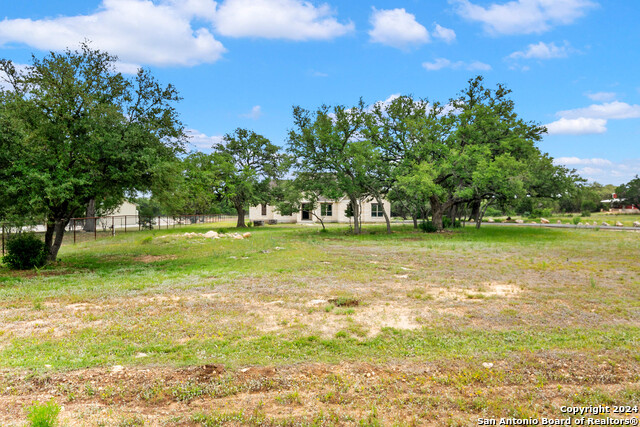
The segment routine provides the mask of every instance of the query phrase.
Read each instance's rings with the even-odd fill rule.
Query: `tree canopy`
[[[79,50],[51,53],[41,59],[33,57],[32,64],[22,71],[17,69],[10,60],[0,60],[0,68],[11,88],[0,92],[0,164],[1,200],[12,200],[11,206],[2,205],[2,215],[19,214],[45,218],[47,226],[45,239],[49,260],[55,260],[67,225],[72,218],[83,214],[89,201],[95,199],[105,208],[114,207],[121,203],[127,193],[150,190],[157,179],[165,173],[165,165],[174,161],[175,155],[183,150],[185,134],[174,105],[180,99],[173,85],[161,86],[148,71],[141,69],[134,78],[126,78],[115,69],[116,57],[92,48],[86,42]]]

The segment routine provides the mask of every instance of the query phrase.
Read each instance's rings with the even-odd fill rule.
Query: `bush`
[[[448,217],[444,216],[446,217],[443,217],[443,228],[458,228],[462,225],[461,224],[459,220],[455,220],[455,222],[451,222],[453,221]]]
[[[595,212],[598,210],[598,206],[594,201],[588,200],[586,200],[582,202],[581,206],[581,210],[583,213],[587,212],[592,213],[590,212]],[[582,216],[586,216],[588,215],[584,215]]]
[[[20,233],[10,238],[6,244],[7,254],[3,258],[3,262],[8,265],[11,269],[26,270],[36,267],[41,267],[47,262],[47,256],[44,242],[38,238],[34,233]]]
[[[541,217],[548,218],[550,217],[552,212],[550,208],[540,209],[537,208],[532,210],[532,211],[528,216],[533,219],[534,218],[539,218]]]
[[[591,216],[591,211],[587,210],[583,211],[582,210],[581,216],[583,217],[587,217]]]
[[[575,216],[577,217],[573,217],[572,222],[575,226],[576,225],[581,221],[579,216]]]
[[[58,423],[58,416],[61,409],[59,405],[52,399],[46,403],[41,404],[37,402],[27,408],[27,418],[31,427],[55,427]]]
[[[432,233],[437,231],[436,227],[432,221],[423,221],[419,226],[419,227],[423,232],[428,233]]]
[[[495,217],[502,216],[503,214],[503,212],[499,209],[492,207],[488,207],[484,215],[486,217]]]

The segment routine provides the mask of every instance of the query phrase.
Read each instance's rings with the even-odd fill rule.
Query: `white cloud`
[[[457,6],[456,10],[459,15],[469,20],[482,23],[487,33],[492,34],[522,34],[541,33],[549,30],[556,25],[566,25],[583,16],[589,9],[594,8],[597,4],[590,0],[514,0],[502,3],[493,3],[485,7],[475,4],[468,0],[449,0]]]
[[[607,127],[606,129],[607,120],[581,117],[573,119],[562,118],[557,121],[545,125],[550,135],[573,135],[596,134],[606,133]]]
[[[427,43],[430,41],[429,33],[425,27],[416,21],[415,16],[402,8],[387,10],[378,10],[374,8],[370,20],[373,27],[369,32],[370,41],[374,43],[379,43],[401,49],[405,49],[412,45],[417,45]]]
[[[557,116],[570,119],[577,118],[619,119],[640,118],[640,105],[632,105],[622,102],[614,101],[607,103],[590,105],[589,107],[561,111],[556,114]]]
[[[576,167],[579,174],[591,181],[596,181],[605,184],[613,184],[618,185],[633,179],[635,175],[640,174],[640,159],[630,159],[619,162],[601,158],[594,158],[560,157],[553,160],[555,165],[566,165],[571,168]]]
[[[318,39],[332,39],[348,33],[354,30],[354,24],[350,22],[344,24],[337,21],[334,16],[334,12],[329,5],[323,4],[317,7],[307,1],[295,0],[225,0],[220,6],[215,17],[216,29],[220,34],[231,37],[257,37],[275,39],[303,40]]]
[[[452,43],[456,38],[456,34],[454,30],[443,27],[436,23],[435,25],[435,29],[432,33],[433,37],[440,39],[447,43]]]
[[[223,142],[223,135],[213,136],[209,136],[197,130],[193,129],[187,129],[186,132],[189,138],[189,143],[193,149],[197,151],[210,152],[213,145]]]
[[[556,46],[554,42],[547,44],[543,42],[538,42],[540,43],[528,45],[527,49],[523,51],[517,51],[509,55],[509,58],[514,59],[542,59],[563,58],[568,56],[569,50],[569,45],[566,41],[564,46]]]
[[[383,101],[378,101],[369,106],[367,110],[370,112],[374,110],[372,109],[377,105],[384,109],[385,108],[389,106],[393,101],[401,96],[399,93],[395,93],[397,94],[391,94],[388,98]]]
[[[99,10],[90,15],[49,18],[37,20],[25,19],[5,19],[0,22],[0,46],[6,46],[12,43],[25,44],[38,49],[59,51],[68,48],[73,48],[86,39],[90,40],[93,46],[117,55],[123,62],[123,69],[133,70],[139,64],[191,66],[203,63],[211,63],[217,61],[225,51],[223,45],[215,39],[209,30],[202,27],[196,28],[191,24],[194,19],[211,20],[217,4],[212,0],[162,1],[158,5],[148,0],[103,0]]]
[[[260,105],[253,106],[250,112],[246,114],[242,114],[241,117],[244,117],[249,118],[255,120],[259,119],[262,115],[262,110]]]
[[[555,164],[561,164],[569,166],[580,165],[610,166],[614,164],[609,160],[601,158],[591,158],[565,157],[560,157],[553,160]]]
[[[425,69],[429,71],[435,71],[440,70],[446,68],[455,69],[463,69],[471,71],[488,71],[492,69],[491,65],[477,61],[469,62],[459,61],[453,62],[448,59],[444,58],[438,58],[432,62],[425,62],[422,64]]]
[[[615,99],[617,95],[615,92],[597,92],[595,93],[589,93],[585,94],[587,97],[594,101],[600,102],[604,102],[611,101]]]

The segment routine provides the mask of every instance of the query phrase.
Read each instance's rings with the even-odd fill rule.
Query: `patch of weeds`
[[[285,405],[289,405],[294,404],[301,405],[302,403],[301,397],[297,391],[289,393],[288,393],[282,396],[276,396],[275,400],[279,403]]]
[[[128,417],[123,419],[118,423],[118,427],[134,427],[142,426],[146,425],[144,419],[139,416],[134,416],[132,417]]]
[[[144,245],[149,244],[151,244],[153,240],[153,236],[149,236],[144,238],[140,241],[140,244]]]
[[[27,419],[31,427],[53,427],[58,425],[58,416],[61,408],[53,399],[45,403],[34,402],[34,403],[26,409]]]
[[[376,406],[372,406],[371,412],[364,418],[359,421],[358,425],[363,427],[365,426],[370,427],[374,427],[381,426],[383,425],[380,420],[378,414]]]
[[[573,395],[573,400],[576,404],[597,406],[598,405],[610,405],[615,403],[614,399],[608,394],[598,389],[593,389],[587,388]]]
[[[348,338],[349,336],[348,332],[342,330],[337,332],[336,331],[335,338]]]
[[[329,304],[324,307],[324,311],[328,313],[332,312],[335,307],[333,304]]]
[[[620,392],[620,397],[623,399],[622,402],[629,405],[640,405],[640,387],[628,387]]]
[[[431,294],[427,293],[425,289],[423,288],[415,288],[407,293],[408,298],[414,298],[414,299],[423,301],[428,300],[433,300],[434,298]]]
[[[175,399],[180,402],[187,402],[199,397],[206,393],[206,388],[199,384],[190,381],[186,383],[182,383],[177,386],[172,390],[172,394]]]
[[[487,297],[483,294],[479,293],[467,293],[466,296],[467,299],[484,299]]]
[[[90,397],[95,395],[96,393],[96,391],[92,385],[92,384],[88,383],[85,383],[85,394]]]
[[[504,309],[500,311],[500,314],[504,316],[511,317],[515,317],[518,315],[518,311],[517,310],[508,308],[509,309]]]
[[[592,275],[590,278],[590,284],[591,288],[596,288],[597,284],[595,279]]]
[[[360,305],[360,301],[354,297],[345,296],[343,297],[333,298],[328,300],[328,302],[336,306],[337,307],[353,307],[358,306]]]
[[[351,315],[355,314],[355,310],[352,308],[346,308],[344,309],[338,309],[334,310],[334,314],[341,315]]]

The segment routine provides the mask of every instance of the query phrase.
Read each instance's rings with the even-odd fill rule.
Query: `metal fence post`
[[[112,217],[112,237],[115,236],[115,225],[114,220],[115,222],[115,218],[113,215]]]
[[[93,218],[94,222],[94,240],[97,240],[97,218],[95,217]]]
[[[73,223],[73,230],[74,242],[74,246],[76,243],[76,219],[74,219],[76,218],[72,219]]]
[[[4,257],[5,251],[5,226],[6,225],[2,224],[2,253]]]

